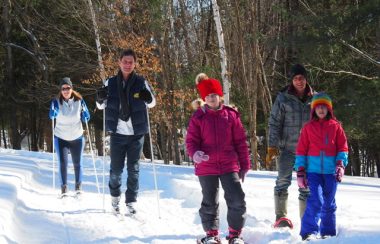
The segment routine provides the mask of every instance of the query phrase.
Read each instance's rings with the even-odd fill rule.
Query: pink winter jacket
[[[248,152],[248,148],[245,131],[241,122],[239,113],[232,108],[223,105],[220,109],[215,111],[207,108],[207,106],[198,109],[191,118],[188,129],[186,139],[186,145],[189,156],[192,157],[196,151],[202,151],[208,156],[210,160],[195,164],[195,174],[199,176],[206,175],[220,175],[232,172],[239,172],[240,169],[247,170],[251,167]]]

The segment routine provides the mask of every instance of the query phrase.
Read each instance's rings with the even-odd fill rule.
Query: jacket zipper
[[[217,116],[214,115],[216,114],[212,114],[214,123],[214,131],[216,146],[216,164],[219,170],[219,174],[221,173],[221,169],[219,161],[219,149],[218,144],[219,146],[218,136],[217,131],[218,133],[217,122]]]
[[[324,165],[324,151],[322,148],[321,153],[321,171],[322,175],[324,171],[323,163]],[[323,120],[321,123],[321,127],[322,141],[322,145],[324,144],[324,140],[323,127]]]

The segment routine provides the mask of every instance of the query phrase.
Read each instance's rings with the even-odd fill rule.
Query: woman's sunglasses
[[[72,89],[71,87],[64,87],[66,88],[62,88],[61,91],[68,91]]]

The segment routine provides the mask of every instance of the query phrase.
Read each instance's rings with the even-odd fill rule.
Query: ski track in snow
[[[56,189],[52,188],[52,155],[48,153],[31,152],[0,149],[0,243],[130,243],[137,244],[143,243],[164,244],[193,243],[204,234],[198,214],[201,200],[201,190],[197,178],[193,173],[192,167],[172,166],[156,164],[157,178],[160,197],[160,219],[157,206],[157,197],[154,187],[152,164],[142,163],[140,167],[140,190],[137,207],[138,215],[143,221],[127,217],[120,220],[112,214],[108,189],[108,162],[105,168],[105,209],[103,209],[103,195],[97,192],[91,157],[87,154],[83,161],[83,193],[78,200],[71,196],[61,199],[56,198],[60,192],[57,162],[55,167]],[[324,240],[313,240],[307,243],[377,243],[380,237],[380,229],[378,204],[380,200],[380,179],[352,177],[344,177],[344,183],[339,185],[337,197],[337,223],[338,237]],[[294,229],[273,229],[273,189],[276,172],[255,171],[249,173],[243,186],[246,195],[247,209],[247,219],[243,234],[246,243],[258,244],[303,243],[299,236],[300,221],[298,215],[298,190],[294,179],[290,188],[288,213],[294,224]],[[226,208],[222,188],[220,194],[220,229],[224,244],[228,242],[223,238],[227,235]],[[73,192],[73,168],[70,160],[68,172],[69,191]],[[97,159],[96,164],[100,184],[102,184],[102,160]],[[124,196],[122,194],[121,211],[125,214]],[[126,174],[124,170],[122,193],[125,189]]]

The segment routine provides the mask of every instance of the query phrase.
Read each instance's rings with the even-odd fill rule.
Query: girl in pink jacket
[[[198,109],[192,116],[190,121],[186,138],[186,145],[189,156],[192,157],[195,165],[195,173],[198,177],[201,185],[203,198],[199,212],[206,236],[198,241],[198,243],[221,243],[219,236],[219,180],[225,192],[224,196],[228,207],[227,220],[229,227],[229,234],[227,238],[230,244],[244,243],[241,237],[241,232],[245,222],[246,207],[245,196],[241,186],[240,179],[244,182],[244,178],[250,167],[250,163],[245,131],[241,122],[239,113],[232,108],[223,105],[221,99],[223,95],[222,87],[219,81],[214,79],[209,78],[204,74],[199,74],[196,79],[197,88],[202,98],[206,104]]]

